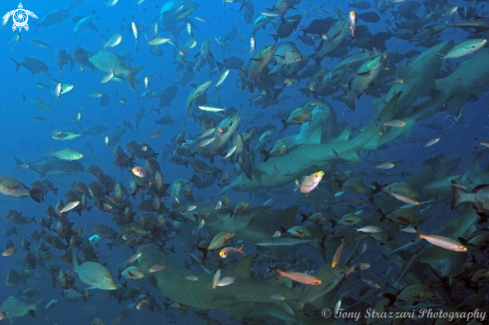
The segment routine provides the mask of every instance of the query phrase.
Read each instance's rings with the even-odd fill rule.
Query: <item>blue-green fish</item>
[[[118,289],[111,275],[107,269],[102,265],[98,263],[92,262],[86,262],[81,265],[78,264],[77,258],[74,252],[72,252],[73,257],[71,274],[77,273],[80,279],[83,283],[87,284],[93,288],[96,288],[104,290],[113,290]]]
[[[127,78],[131,89],[135,89],[135,77],[138,72],[144,68],[144,66],[140,66],[135,68],[127,68],[123,59],[116,54],[111,52],[107,50],[103,50],[96,53],[89,58],[89,61],[97,68],[109,74],[113,69],[116,77],[123,75]]]

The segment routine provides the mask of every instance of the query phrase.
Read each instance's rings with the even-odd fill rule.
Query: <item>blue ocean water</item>
[[[158,37],[172,37],[174,44],[159,45],[164,54],[157,57],[151,53],[145,37],[151,40],[154,21],[163,29],[160,13],[161,7],[170,2],[147,0],[135,8],[133,1],[122,1],[110,7],[99,1],[84,0],[71,10],[65,20],[47,27],[36,27],[47,14],[70,4],[52,1],[26,1],[23,8],[34,12],[39,18],[28,17],[29,31],[23,30],[19,42],[10,44],[18,31],[11,31],[12,19],[2,28],[0,50],[1,55],[0,134],[2,139],[0,167],[3,174],[13,176],[31,189],[31,182],[47,178],[59,189],[58,194],[49,191],[40,205],[31,199],[2,196],[0,200],[1,231],[15,227],[18,234],[0,237],[0,246],[5,246],[9,237],[17,248],[24,237],[32,242],[31,252],[36,252],[40,244],[29,236],[34,231],[40,231],[39,219],[46,216],[45,208],[49,204],[54,207],[60,199],[67,202],[64,196],[73,182],[81,181],[88,185],[98,179],[87,171],[75,175],[42,177],[26,165],[18,170],[13,155],[26,164],[49,157],[51,152],[69,148],[85,155],[80,161],[86,170],[91,164],[98,165],[108,175],[129,189],[129,180],[134,176],[130,168],[120,168],[113,164],[114,152],[105,142],[105,136],[111,138],[114,130],[128,120],[135,129],[134,134],[128,127],[118,144],[127,152],[125,144],[132,140],[148,143],[156,153],[165,182],[171,184],[178,178],[191,179],[196,173],[192,167],[173,164],[167,160],[175,153],[175,135],[184,130],[186,139],[196,139],[203,129],[192,117],[187,125],[187,98],[192,89],[190,85],[212,80],[213,84],[207,91],[207,103],[224,108],[234,107],[242,117],[238,132],[270,124],[276,127],[275,135],[265,149],[269,150],[277,139],[298,134],[301,126],[293,125],[284,130],[281,120],[271,117],[283,109],[294,110],[312,98],[304,95],[308,79],[299,79],[287,88],[284,82],[272,86],[282,90],[275,103],[267,108],[249,103],[261,90],[242,89],[238,69],[232,69],[217,92],[214,86],[221,75],[221,70],[210,71],[208,63],[187,82],[182,81],[182,71],[176,71],[178,52],[190,37],[184,28],[187,21],[192,22],[194,38],[198,41],[196,48],[185,50],[188,61],[196,61],[203,39],[211,40],[210,51],[217,62],[233,56],[243,59],[246,70],[250,65],[249,42],[254,35],[257,50],[275,43],[271,35],[275,32],[271,25],[253,35],[251,23],[245,23],[240,2],[196,1],[198,8],[178,22],[179,36],[164,30],[158,30]],[[422,168],[426,160],[434,157],[460,155],[460,163],[449,174],[464,174],[479,149],[477,138],[487,142],[487,92],[483,91],[463,104],[463,119],[452,126],[453,115],[442,110],[415,125],[409,138],[403,135],[389,142],[387,148],[360,152],[364,162],[357,163],[338,159],[334,164],[335,168],[353,173],[368,186],[373,181],[383,184],[407,180]],[[46,314],[53,324],[89,324],[97,316],[108,325],[133,301],[119,303],[102,290],[92,290],[92,296],[87,302],[66,300],[58,283],[54,289],[49,272],[39,265],[34,271],[35,277],[27,279],[27,286],[2,286],[0,302],[28,287],[36,288],[41,294],[29,300],[44,298],[43,306],[52,299],[60,300],[54,309],[15,320],[15,324],[47,323]],[[71,55],[80,47],[93,54],[104,49],[100,42],[106,42],[116,32],[124,38],[119,46],[107,49],[120,55],[127,53],[127,63],[133,67],[145,66],[137,75],[135,90],[131,90],[127,81],[100,83],[107,73],[85,66],[82,71],[78,62],[59,67],[56,60],[61,48]],[[320,47],[321,35],[315,35],[315,48],[298,40],[299,32],[317,19],[338,18],[337,10],[345,20],[352,8],[345,2],[299,1],[284,16],[302,15],[297,31],[277,42],[293,41],[304,55],[312,56]],[[143,279],[126,283],[129,288],[139,287],[142,296],[148,292],[164,310],[161,314],[148,309],[136,310],[134,305],[120,323],[142,324],[203,322],[191,312],[163,307],[170,301]],[[333,86],[334,94],[319,96],[330,103],[336,114],[338,128],[350,127],[354,136],[377,115],[378,109],[370,104],[375,97],[365,94],[356,100],[356,110],[352,111],[335,97],[349,91],[346,77]],[[308,214],[321,211],[303,195],[292,191],[292,182],[279,188],[245,192],[229,191],[225,193],[234,204],[243,199],[256,208],[269,199],[276,199],[273,208],[282,209],[297,205]],[[379,14],[381,20],[372,24],[358,19],[357,27],[372,34],[400,29],[401,24],[419,20],[429,12],[422,5],[416,11],[417,18],[406,18],[396,10],[400,5],[414,1],[406,1],[393,6],[382,16],[374,7],[365,10],[355,9],[357,13],[372,12]],[[95,247],[99,261],[117,278],[119,267],[136,251],[123,245],[107,248],[108,238]],[[436,233],[441,223],[461,215],[463,210],[451,210],[449,197],[441,195],[434,207],[428,211],[422,226],[425,233]],[[69,221],[84,229],[84,236],[92,236],[89,225],[105,224],[120,232],[111,220],[111,214],[94,207],[91,212],[69,213]],[[387,53],[387,58],[414,50],[425,52],[429,47],[391,36],[378,51]],[[171,106],[162,108],[158,116],[159,99],[142,98],[145,77],[149,78],[149,89],[158,93],[173,85],[178,85],[178,93]],[[58,142],[51,137],[55,130],[79,133],[96,124],[106,125],[109,129],[102,134]],[[217,205],[220,179],[215,179],[211,185],[201,190],[191,183],[196,206],[207,201]],[[164,247],[176,249],[169,256],[180,264],[189,259],[181,249],[189,240],[196,244],[194,238],[185,238],[173,232]],[[330,71],[343,60],[360,52],[348,34],[342,42],[350,42],[343,56],[322,58],[321,66]],[[0,278],[6,278],[10,268],[20,272],[25,251],[19,248],[16,254],[1,259]],[[360,207],[369,202],[368,198],[346,191],[340,199],[351,203],[335,208],[339,216],[354,211],[353,205]],[[9,57],[21,63],[26,57],[41,60],[49,67],[48,75],[34,74],[22,67],[16,72],[16,65]],[[460,11],[452,17],[439,17],[438,24],[471,20],[463,16],[463,8],[472,4],[463,0],[449,4],[441,1],[437,10],[445,11],[457,4]],[[328,251],[325,260],[308,246],[300,248],[312,257],[304,268],[296,271],[316,270],[332,259],[335,251]],[[475,36],[459,28],[446,28],[441,35],[439,41],[452,40],[457,44]],[[198,157],[210,165],[230,174],[232,181],[242,173],[227,160],[217,156],[214,162]],[[36,224],[14,225],[3,217],[9,209],[21,212],[23,216],[36,217]],[[476,53],[456,59],[448,59],[439,76],[447,77],[460,63],[480,53]],[[87,28],[74,35],[75,16],[89,17],[98,30]],[[274,1],[254,1],[254,19],[264,12],[273,12]],[[72,91],[61,95],[62,105],[52,96],[58,83],[75,85]],[[226,325],[236,322],[219,310],[210,310],[208,315]],[[371,165],[393,161],[396,167],[383,175]],[[386,260],[371,266],[371,271],[379,274],[392,265]],[[219,46],[228,31],[236,25],[239,31],[232,41]],[[0,4],[2,13],[17,9],[18,2],[7,0]],[[141,26],[137,46],[132,32],[127,28],[133,21]],[[92,92],[109,95],[109,103],[102,107],[100,98],[87,98]],[[166,125],[154,124],[168,112],[176,123]],[[45,264],[57,264],[68,272],[70,265],[58,258]],[[260,254],[252,242],[245,242],[247,254]],[[396,63],[383,66],[391,70],[408,62],[407,57]],[[143,106],[145,115],[136,130],[136,115]],[[31,40],[43,40],[53,51],[32,44]],[[36,106],[37,98],[55,109],[44,110]],[[440,142],[431,147],[421,148],[427,141],[440,137]],[[381,248],[372,241],[371,261]],[[414,104],[421,103],[433,95],[427,91]],[[136,212],[142,197],[130,198]],[[484,151],[481,161],[482,170],[486,169],[488,158]],[[358,287],[349,288],[352,298],[358,299]],[[297,172],[297,179],[307,175],[295,170],[281,170],[280,173]],[[76,112],[81,112],[81,130],[75,122]],[[331,223],[324,223],[324,234],[332,232]],[[481,3],[474,3],[474,8],[484,17]],[[144,166],[144,160],[136,157],[134,166]],[[65,251],[51,248],[51,252],[60,257]],[[162,131],[160,136],[150,139],[149,135],[158,130]],[[263,154],[256,154],[255,165],[263,160]],[[170,211],[170,197],[166,196],[163,202]],[[322,183],[335,183],[330,174]],[[45,121],[33,121],[32,116],[44,117]],[[78,288],[87,287],[75,277]],[[281,24],[281,17],[272,17],[276,24]],[[38,88],[37,83],[48,85],[48,89]],[[252,141],[252,147],[258,142],[259,133]],[[263,265],[256,268],[264,273],[267,269]],[[393,82],[384,76],[379,82]],[[194,104],[194,116],[201,113]],[[196,16],[206,19],[209,23],[196,20]],[[192,253],[200,258],[202,254],[196,250]],[[316,65],[312,58],[306,66]],[[436,124],[436,130],[426,126]],[[401,271],[397,268],[393,280]],[[178,0],[177,7],[186,3]],[[138,217],[147,212],[137,211]],[[383,21],[391,18],[393,23]]]

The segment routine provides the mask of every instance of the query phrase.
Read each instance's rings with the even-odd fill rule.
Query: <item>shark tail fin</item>
[[[41,203],[43,200],[44,202],[44,192],[42,189],[38,188],[34,188],[29,190],[29,194],[32,199],[38,203]]]
[[[23,164],[19,159],[14,156],[13,157],[13,158],[16,164],[16,168],[14,172],[14,175],[20,168],[22,164],[23,166]]]

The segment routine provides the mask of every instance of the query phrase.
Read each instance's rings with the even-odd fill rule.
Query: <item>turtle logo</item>
[[[18,28],[20,33],[23,28],[27,31],[29,30],[29,27],[27,23],[28,21],[28,16],[30,16],[37,19],[38,18],[33,12],[23,9],[23,5],[19,2],[18,9],[14,10],[11,11],[6,14],[5,14],[3,18],[6,19],[11,15],[13,20],[12,31],[15,31],[17,27]]]

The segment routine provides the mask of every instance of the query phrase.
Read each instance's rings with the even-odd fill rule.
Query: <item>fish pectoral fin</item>
[[[95,281],[91,278],[90,277],[85,275],[85,277],[91,282],[89,283],[94,283]]]

